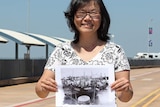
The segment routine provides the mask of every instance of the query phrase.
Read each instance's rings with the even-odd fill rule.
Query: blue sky
[[[148,52],[148,36],[153,43],[152,47],[149,48],[149,52],[160,52],[160,47],[159,49],[160,43],[160,15],[158,11],[160,10],[159,3],[160,5],[160,0],[103,0],[109,12],[111,19],[111,26],[109,32],[116,36],[111,40],[122,46],[126,53],[127,57],[132,57],[138,52]],[[53,37],[53,36],[66,38],[71,40],[73,37],[73,33],[70,32],[67,26],[65,18],[63,13],[67,8],[69,4],[70,0],[0,0],[0,29],[5,29],[17,31],[35,33]],[[14,58],[15,54],[15,47],[13,41],[9,40],[7,44],[0,43],[0,47],[1,51],[0,54],[0,58]],[[32,46],[31,49],[31,57],[45,57],[45,47]],[[23,46],[19,46],[19,57],[23,57],[24,53],[26,53],[26,47],[22,45]],[[153,29],[153,34],[149,36],[148,29],[149,24]],[[54,48],[49,47],[50,54]]]

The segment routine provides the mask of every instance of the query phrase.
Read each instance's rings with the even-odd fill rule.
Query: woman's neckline
[[[81,50],[79,50],[78,51],[75,49],[75,44],[73,43],[73,41],[70,42],[70,46],[74,53],[75,53],[77,57],[87,63],[93,60],[100,54],[101,51],[104,49],[104,47],[107,45],[107,42],[103,42],[103,44],[100,45],[100,46],[99,45],[97,49],[91,51],[88,51],[88,54],[87,53],[84,53],[84,54],[86,54],[87,56],[83,55],[83,52],[81,52]],[[85,57],[87,57],[88,55],[89,59],[86,60],[86,58]],[[89,54],[90,54],[90,55]]]

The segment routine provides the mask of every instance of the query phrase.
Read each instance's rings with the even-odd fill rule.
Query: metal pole
[[[29,30],[30,20],[30,0],[28,0],[27,11],[27,31],[29,34],[30,28]]]
[[[150,50],[150,33],[148,31],[148,35],[147,44],[147,48],[149,49],[147,49],[149,54]],[[151,22],[154,20],[152,19],[151,19],[148,24],[148,30],[149,30]]]
[[[15,43],[15,59],[18,59],[18,43]]]

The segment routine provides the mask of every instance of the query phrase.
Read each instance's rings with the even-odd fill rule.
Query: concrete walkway
[[[142,69],[135,69],[131,70],[131,81],[133,86],[134,92],[134,96],[131,101],[127,103],[123,103],[118,100],[117,99],[118,107],[159,107],[160,95],[160,68],[144,68]],[[0,107],[55,107],[55,95],[52,93],[50,93],[49,97],[45,99],[41,99],[36,95],[34,90],[35,86],[36,83],[26,83],[28,84],[24,84],[16,85],[12,86],[0,87]]]

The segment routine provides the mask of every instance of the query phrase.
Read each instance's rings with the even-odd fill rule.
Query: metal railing
[[[44,69],[45,64],[47,60],[45,59],[23,59],[19,60],[9,59],[2,59],[4,60],[0,60],[0,86],[9,85],[24,83],[28,82],[32,82],[37,81],[42,74]],[[160,67],[160,60],[148,60],[140,59],[142,60],[137,59],[133,59],[129,58],[129,64],[130,62],[131,69],[137,68],[154,67]]]

